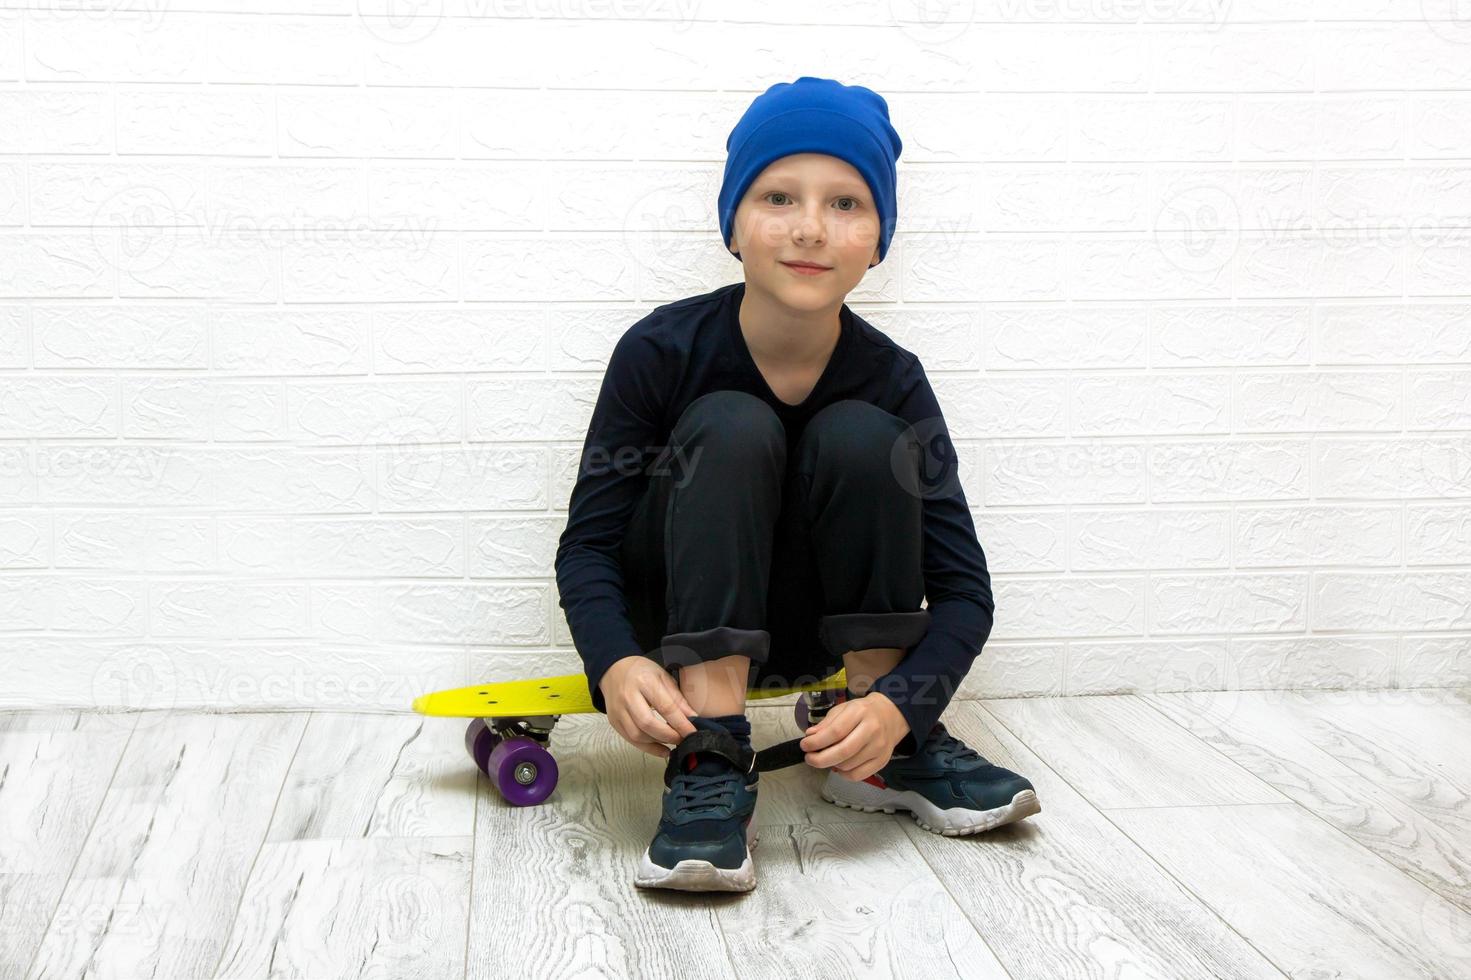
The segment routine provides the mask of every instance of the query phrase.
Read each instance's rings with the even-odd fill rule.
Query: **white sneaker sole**
[[[751,853],[758,843],[754,818],[747,828],[747,854],[740,867],[729,869],[716,867],[711,862],[699,859],[687,859],[679,861],[672,870],[652,862],[647,847],[642,856],[634,884],[642,888],[664,888],[688,891],[724,891],[741,892],[753,890],[756,884],[755,870]]]
[[[883,812],[893,814],[899,809],[907,810],[923,829],[946,836],[966,836],[986,831],[1040,813],[1041,808],[1033,790],[1022,790],[1015,795],[1009,804],[989,810],[976,810],[964,807],[940,809],[916,791],[883,789],[862,781],[855,782],[830,771],[821,792],[824,799],[839,806],[867,812]]]

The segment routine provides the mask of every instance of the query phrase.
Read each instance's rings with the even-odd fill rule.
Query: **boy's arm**
[[[587,677],[592,700],[598,712],[607,713],[599,684],[604,674],[615,661],[642,652],[629,617],[620,554],[621,543],[646,482],[643,472],[657,447],[662,409],[661,394],[671,382],[658,348],[648,336],[630,329],[614,345],[588,428],[568,509],[568,522],[559,540],[555,563],[559,599]]]
[[[911,729],[893,750],[896,756],[912,755],[950,701],[989,636],[995,617],[990,575],[960,483],[958,461],[943,415],[920,361],[916,359],[899,384],[903,390],[896,414],[910,424],[922,443],[921,463],[923,471],[918,489],[923,496],[923,567],[927,608],[931,615],[928,632],[892,671],[876,679],[870,690],[885,694],[898,707]]]

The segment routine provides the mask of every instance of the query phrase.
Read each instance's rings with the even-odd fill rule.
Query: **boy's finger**
[[[669,716],[674,727],[680,738],[693,734],[697,729],[689,719],[698,714],[693,708],[681,707],[670,712]]]
[[[841,774],[856,781],[867,778],[883,766],[877,764],[880,758],[874,754],[868,754],[857,758],[848,760],[838,766],[833,767]]]
[[[830,768],[845,764],[854,756],[866,748],[866,741],[856,736],[850,736],[818,752],[808,751],[805,757],[807,763],[817,768]]]
[[[642,726],[644,733],[653,740],[666,744],[677,744],[683,739],[671,725],[670,721],[650,707],[648,720]]]
[[[678,709],[684,717],[694,716],[700,714],[687,700],[678,686],[677,682],[671,678],[671,684],[672,694],[676,701]]]
[[[669,750],[663,745],[646,737],[644,731],[635,723],[633,714],[637,709],[627,706],[609,712],[609,722],[620,737],[641,751],[662,758],[668,758]]]
[[[647,742],[672,743],[677,741],[662,715],[652,705],[653,697],[648,694],[640,698],[636,698],[630,706],[630,723],[635,733],[635,738]]]
[[[642,751],[659,758],[668,758],[670,751],[666,746],[656,741],[652,741],[644,738],[639,738],[632,740],[634,745]]]
[[[672,741],[676,742],[697,730],[688,717],[697,714],[680,694],[677,688],[672,689],[667,686],[661,686],[650,699],[653,706],[672,728],[675,736]]]
[[[811,752],[819,750],[836,743],[846,736],[855,727],[856,721],[839,716],[830,715],[817,725],[815,730],[801,739],[800,744],[804,751]]]

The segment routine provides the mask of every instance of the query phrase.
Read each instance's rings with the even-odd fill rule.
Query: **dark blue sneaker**
[[[908,810],[923,829],[949,836],[963,836],[989,830],[1041,812],[1034,788],[1026,778],[990,762],[949,733],[943,723],[937,723],[913,757],[893,758],[878,772],[861,781],[850,780],[830,769],[821,792],[824,800],[868,812]]]
[[[656,834],[641,860],[634,885],[693,891],[750,891],[757,884],[750,849],[754,844],[754,814],[759,774],[754,767],[756,753],[718,725],[697,717],[691,719],[698,730],[684,738],[671,752],[664,774],[663,812]]]

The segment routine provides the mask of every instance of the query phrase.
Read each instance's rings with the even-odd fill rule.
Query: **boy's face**
[[[859,283],[867,269],[878,262],[880,220],[872,194],[860,173],[847,161],[822,153],[801,153],[779,158],[763,170],[747,189],[734,216],[732,251],[739,251],[747,283],[759,286],[794,308],[813,310],[839,303]],[[827,268],[814,274],[802,273],[783,263],[810,263]]]

